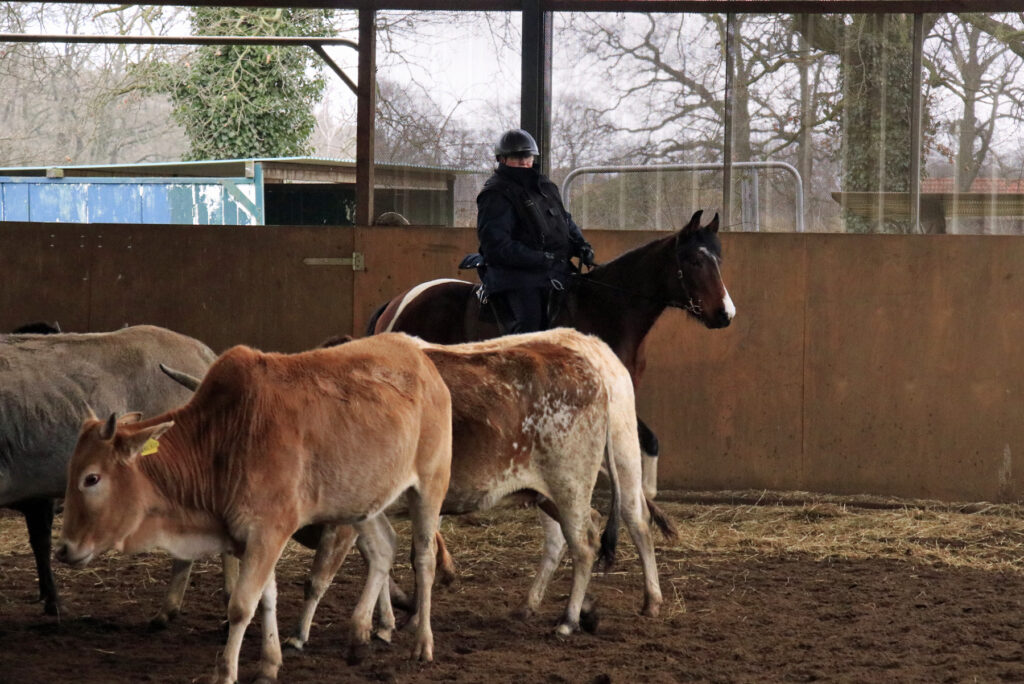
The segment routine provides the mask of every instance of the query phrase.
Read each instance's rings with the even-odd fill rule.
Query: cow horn
[[[169,377],[193,392],[197,390],[201,383],[201,380],[185,373],[168,367],[161,363],[158,367]]]
[[[99,435],[102,440],[106,441],[110,441],[115,437],[118,418],[116,411],[115,413],[111,413],[101,430]]]

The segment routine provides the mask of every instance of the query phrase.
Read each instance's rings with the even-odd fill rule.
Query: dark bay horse
[[[644,339],[667,307],[682,309],[710,329],[728,327],[736,311],[722,278],[718,214],[706,225],[700,226],[702,211],[697,211],[682,230],[644,244],[573,278],[567,288],[561,313],[553,320],[554,325],[573,327],[603,339],[624,363],[637,387],[645,369]],[[370,319],[367,334],[400,330],[434,343],[449,344],[486,339],[503,334],[497,323],[481,319],[481,304],[477,296],[479,286],[462,280],[442,279],[420,284],[386,302]],[[641,420],[639,429],[644,458],[644,490],[650,500],[656,495],[657,439]]]

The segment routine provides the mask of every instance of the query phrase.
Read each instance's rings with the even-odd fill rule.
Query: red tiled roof
[[[1024,193],[1024,179],[1006,179],[985,177],[975,179],[968,192],[993,194],[1002,193]],[[921,180],[921,193],[952,193],[957,192],[956,179],[952,178],[926,178]]]

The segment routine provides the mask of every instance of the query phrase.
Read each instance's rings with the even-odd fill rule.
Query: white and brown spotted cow
[[[419,620],[414,657],[431,661],[433,645],[429,616],[435,562],[433,540],[449,476],[451,445],[451,405],[448,389],[415,338],[395,333],[294,355],[264,353],[238,346],[223,354],[210,369],[191,401],[184,407],[138,423],[138,414],[115,420],[86,419],[70,463],[60,559],[78,567],[110,549],[133,553],[159,547],[183,559],[228,549],[240,557],[239,578],[228,607],[229,637],[213,682],[236,682],[241,639],[262,594],[263,640],[260,675],[273,680],[282,662],[276,623],[274,566],[290,534],[310,523],[353,524],[368,545],[370,567],[363,595],[353,614],[352,645],[365,647],[370,637],[373,605],[386,583],[395,549],[381,512],[406,492],[413,524]],[[381,635],[388,639],[394,623],[381,625]]]
[[[662,598],[642,487],[642,471],[633,386],[628,370],[601,339],[566,328],[508,337],[450,346],[422,344],[448,386],[452,395],[453,445],[451,480],[442,511],[450,515],[485,510],[507,500],[539,503],[546,537],[541,564],[522,611],[526,615],[536,611],[568,542],[573,561],[573,584],[566,612],[557,629],[563,635],[579,629],[581,607],[593,560],[589,532],[592,490],[606,456],[614,504],[605,537],[611,546],[618,521],[614,501],[621,496],[621,514],[640,555],[645,579],[644,615],[657,615]],[[325,528],[307,585],[304,609],[289,645],[301,649],[306,642],[316,607],[351,547],[356,535],[350,527]],[[303,530],[300,541],[315,544],[318,530]]]

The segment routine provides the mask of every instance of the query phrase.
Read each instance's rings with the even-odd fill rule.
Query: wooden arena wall
[[[639,394],[640,413],[662,439],[661,487],[704,489],[791,489],[838,493],[865,493],[957,500],[1011,501],[1024,495],[1024,427],[1024,240],[1010,236],[948,236],[724,234],[724,274],[738,312],[732,327],[708,331],[679,311],[667,311],[648,339],[648,370]],[[58,320],[65,330],[105,330],[142,322],[162,325],[199,337],[219,351],[237,342],[291,352],[313,346],[332,334],[361,333],[370,314],[380,303],[408,286],[434,277],[473,277],[454,268],[463,254],[476,248],[473,230],[429,227],[363,228],[152,226],[0,223],[0,327],[5,330],[33,320]],[[588,231],[601,260],[659,236],[652,232]],[[355,251],[365,256],[365,271],[315,260],[349,258]]]

